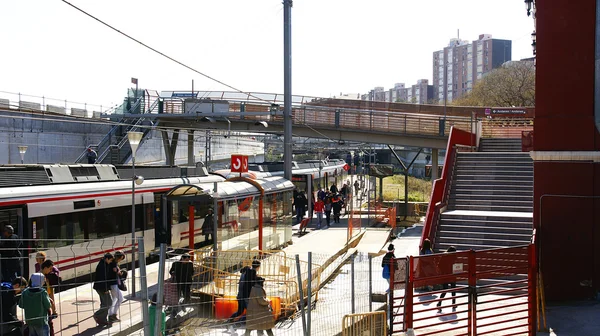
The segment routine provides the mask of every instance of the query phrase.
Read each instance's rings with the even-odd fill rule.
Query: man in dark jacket
[[[212,244],[213,238],[214,232],[213,234],[214,219],[213,214],[213,210],[209,207],[207,214],[204,219],[201,230],[205,238],[205,245],[207,245]]]
[[[240,270],[241,275],[238,284],[238,293],[237,298],[238,308],[236,312],[232,314],[228,321],[230,331],[233,331],[233,322],[235,322],[235,319],[243,314],[244,310],[247,309],[251,290],[254,284],[258,277],[257,274],[259,268],[261,264],[259,260],[253,260],[251,268],[247,266]]]
[[[114,259],[114,256],[110,253],[106,253],[97,265],[95,273],[95,279],[93,288],[97,293],[100,299],[100,307],[94,314],[94,318],[97,324],[101,326],[105,326],[109,325],[108,316],[108,310],[112,304],[112,300],[110,292],[111,281],[109,274],[109,266]]]
[[[1,295],[0,314],[0,335],[21,335],[21,330],[22,322],[18,319],[17,314],[16,307],[19,300],[21,291],[27,287],[27,282],[23,277],[19,277],[9,283],[2,283],[0,286]]]
[[[190,293],[192,281],[193,271],[193,264],[190,255],[186,253],[182,255],[179,261],[174,262],[169,272],[174,278],[176,284],[179,297],[183,297],[186,304],[190,301]]]
[[[294,201],[295,209],[296,207],[297,223],[295,224],[299,224],[302,220],[308,204],[308,201],[305,194],[304,195],[304,191],[300,191],[297,195]]]
[[[21,255],[19,250],[21,243],[18,236],[14,232],[12,225],[5,225],[3,231],[3,238],[0,242],[0,248],[2,259],[1,265],[2,269],[2,281],[6,282],[10,282],[15,279],[16,279],[18,274],[21,274],[20,267],[20,260]]]

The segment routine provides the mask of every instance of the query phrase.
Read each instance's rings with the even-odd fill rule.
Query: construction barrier
[[[344,316],[342,322],[342,336],[361,336],[365,335],[374,336],[386,336],[388,331],[387,324],[387,316],[385,311],[378,311],[376,312],[372,312],[357,314],[349,314]]]

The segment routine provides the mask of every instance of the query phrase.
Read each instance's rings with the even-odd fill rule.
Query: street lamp
[[[533,49],[533,55],[536,55],[536,31],[534,31],[531,35],[532,40],[532,44],[531,45]]]
[[[131,226],[132,234],[131,232],[132,240],[131,267],[132,275],[132,297],[135,297],[136,290],[135,289],[135,263],[136,259],[135,254],[135,199],[135,185],[143,183],[143,177],[139,177],[135,175],[135,157],[137,149],[140,143],[143,136],[143,132],[128,132],[127,135],[129,143],[131,148],[132,154],[132,193]]]
[[[527,16],[530,16],[531,14],[532,7],[533,1],[534,0],[524,0],[527,12]]]
[[[26,152],[28,148],[28,146],[18,146],[19,153],[21,158],[21,164],[25,163],[24,162],[24,157]]]

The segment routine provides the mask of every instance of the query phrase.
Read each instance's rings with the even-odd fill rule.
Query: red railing
[[[451,129],[446,151],[445,159],[441,177],[434,181],[433,188],[426,216],[420,247],[422,246],[424,240],[427,238],[434,243],[440,211],[446,204],[449,196],[452,176],[454,168],[454,163],[458,146],[463,146],[474,147],[476,143],[476,136],[470,132],[465,131],[452,127]]]
[[[413,329],[419,335],[471,335],[486,334],[535,335],[537,316],[536,306],[537,300],[537,263],[534,243],[521,246],[475,251],[444,253],[398,259],[390,264],[392,270],[389,299],[392,307],[390,317],[391,333]],[[405,291],[397,291],[405,287]],[[407,271],[403,266],[408,266]]]

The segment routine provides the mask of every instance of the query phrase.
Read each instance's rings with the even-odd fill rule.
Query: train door
[[[13,233],[18,236],[19,240],[20,248],[16,250],[10,249],[0,249],[0,253],[3,260],[8,260],[5,258],[19,258],[12,267],[19,275],[28,275],[23,272],[28,271],[24,266],[21,258],[21,256],[26,254],[27,250],[30,246],[31,240],[26,238],[31,238],[31,230],[28,230],[25,225],[26,208],[23,206],[19,206],[15,207],[6,207],[0,208],[0,233],[4,240],[4,229],[10,225],[13,229]],[[2,275],[7,274],[13,270],[2,269]],[[4,267],[7,263],[3,262]]]
[[[171,224],[172,211],[169,210],[173,207],[168,206],[169,202],[166,197],[163,193],[154,193],[155,201],[155,247],[160,247],[161,242],[171,246]]]

